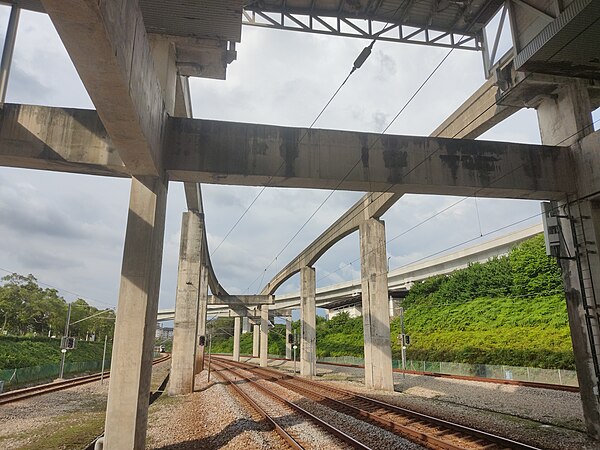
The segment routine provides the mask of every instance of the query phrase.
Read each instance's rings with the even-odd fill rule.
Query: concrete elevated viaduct
[[[334,1],[249,2],[243,10],[241,0],[190,3],[177,0],[14,0],[0,82],[0,91],[4,92],[19,7],[48,13],[95,106],[95,111],[4,104],[0,120],[0,165],[132,178],[106,421],[106,449],[144,449],[151,360],[158,299],[168,181],[185,181],[188,210],[183,217],[175,322],[176,333],[170,392],[176,394],[189,393],[193,385],[194,357],[206,314],[209,283],[213,296],[232,303],[240,318],[248,313],[247,303],[261,300],[261,363],[266,364],[269,298],[291,273],[301,272],[302,373],[310,377],[314,358],[315,262],[340,237],[359,230],[361,254],[361,284],[365,342],[366,385],[376,389],[392,389],[391,378],[385,226],[379,217],[406,192],[556,200],[559,206],[561,264],[584,412],[589,435],[600,438],[600,315],[598,294],[600,271],[599,134],[594,132],[590,112],[598,106],[600,2],[590,0],[481,0],[469,2],[440,2],[433,0]],[[285,19],[299,14],[310,18],[310,26],[299,27],[301,31],[481,50],[488,82],[429,138],[267,126],[192,119],[185,76],[225,78],[227,65],[235,59],[242,23],[284,29],[292,28]],[[291,187],[332,188],[370,192],[265,287],[261,299],[230,297],[217,280],[208,257],[198,182]],[[543,146],[470,141],[523,106],[537,108]],[[511,25],[513,49],[503,58],[497,56],[499,38],[488,39],[485,28],[502,7]],[[327,23],[327,17],[346,23],[385,24],[381,31],[354,26],[351,33],[337,26],[312,27],[312,22]],[[282,20],[258,20],[277,14]]]
[[[508,254],[510,250],[521,242],[543,232],[542,224],[537,224],[509,234],[496,238],[484,243],[441,256],[410,264],[393,270],[388,273],[388,295],[394,297],[403,297],[414,283],[433,276],[447,274],[476,262],[485,262],[491,258]],[[361,285],[360,280],[353,280],[316,289],[315,298],[315,306],[327,310],[330,314],[335,310],[361,304]],[[289,294],[275,295],[269,303],[269,312],[271,317],[288,317],[292,311],[301,308],[301,296],[299,292]],[[218,304],[209,296],[208,306],[208,314],[212,316],[229,317],[236,315],[228,306],[229,303]],[[174,320],[175,309],[158,310],[157,321],[163,321]],[[251,309],[246,317],[259,316],[258,312]]]

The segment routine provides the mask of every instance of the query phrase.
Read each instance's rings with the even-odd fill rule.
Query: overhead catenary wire
[[[495,100],[489,106],[482,111],[452,136],[454,138],[475,121],[497,104]],[[580,133],[595,125],[600,119],[597,120],[579,129],[556,144],[558,146],[569,140]],[[521,164],[506,174],[495,180],[487,186],[476,190],[473,195],[474,196],[486,188],[488,188],[506,176],[510,175],[524,166],[524,164]],[[440,149],[436,149],[427,156],[413,168],[403,175],[405,176],[409,174],[434,155]],[[385,191],[379,193],[379,194],[375,199],[371,199],[372,203],[388,192],[397,184],[392,182]],[[349,222],[364,211],[368,206],[368,204],[364,206],[352,216],[346,220],[345,224]],[[575,39],[585,31],[585,29],[560,48],[557,50],[555,54],[559,52],[567,45]],[[467,196],[458,201],[454,206],[471,197]],[[522,82],[532,75],[532,73],[528,73],[521,81]],[[586,27],[586,30],[598,21],[600,19],[596,19],[594,22]]]
[[[403,236],[443,213],[453,208],[471,197],[467,196],[460,199],[454,203],[446,207],[397,235],[384,243],[386,245]],[[515,225],[542,215],[539,213],[527,218],[488,233],[482,234],[465,242],[436,253],[437,254],[444,252],[450,249],[464,244]],[[560,145],[580,133],[600,122],[600,118],[576,131],[559,142],[557,145]],[[332,272],[316,280],[320,281],[334,274],[360,260],[360,257],[344,265]],[[512,173],[522,167],[522,165],[517,167],[510,172],[492,181],[488,187],[492,186],[496,182]],[[417,262],[435,255],[433,254],[412,262],[410,264]],[[474,193],[475,197],[484,188],[481,188]],[[378,249],[378,247],[370,251],[372,252]]]
[[[300,144],[339,93],[344,86],[356,70],[360,69],[370,54],[376,40],[373,40],[369,46],[365,47],[356,59],[351,70],[322,108],[300,138],[297,144]],[[274,177],[278,174],[285,164],[285,158],[274,173],[269,178],[267,182],[260,190],[251,202],[246,208],[234,224],[228,231],[225,236],[212,252],[213,257],[237,226],[250,210],[271,183]]]
[[[330,192],[322,202],[318,206],[308,218],[295,233],[286,243],[276,256],[263,271],[263,275],[273,263],[293,241],[312,219],[339,188],[341,185],[360,163],[363,159],[359,158],[356,162],[346,173],[343,177]],[[387,126],[378,134],[376,139],[369,145],[369,150],[378,142],[385,133],[395,122],[411,103],[414,99],[421,91],[428,82],[435,74],[452,53],[454,49],[453,47],[442,59],[404,104]],[[248,287],[245,292],[247,292],[257,280],[255,279]],[[363,65],[361,61],[359,65]],[[358,61],[360,57],[356,59]]]
[[[441,250],[436,251],[425,256],[420,257],[394,269],[396,270],[401,269],[444,253],[475,241],[487,236],[491,235],[541,216],[544,213],[540,212],[518,220],[509,224],[502,226],[478,236],[473,237],[456,244],[447,247]],[[330,272],[317,280],[317,281],[321,281],[329,277],[360,260],[360,258],[357,258],[337,269],[336,271]],[[385,242],[387,244],[416,228],[419,224]],[[438,214],[448,210],[457,204],[453,204],[438,213]],[[464,200],[462,198],[458,203]]]
[[[329,99],[310,125],[298,142],[298,145],[304,138],[336,97],[342,88],[347,82],[354,72],[361,68],[370,55],[377,39],[373,39],[369,45],[363,49],[355,60],[349,73],[333,94]],[[285,163],[283,160],[282,162],[274,174],[270,178],[234,224],[212,253],[213,256],[222,245],[252,207],[270,184],[272,180],[279,172]],[[390,20],[394,19],[396,15],[403,5],[400,3],[392,15]],[[390,24],[389,20],[383,27],[381,33]]]
[[[421,161],[406,173],[402,174],[405,176],[411,173],[419,167],[426,161],[430,159],[433,155],[439,151],[439,148],[434,150]],[[456,133],[452,136],[455,137],[467,127],[494,106],[497,104],[495,100],[490,106],[483,111],[460,130]],[[572,38],[569,42],[565,44],[559,49],[555,53],[555,54],[561,51],[562,48],[567,45],[575,39],[596,22],[599,20],[597,18],[593,23],[588,25],[585,30],[582,31]],[[454,49],[453,47],[448,53],[442,60],[436,68],[434,72],[427,78],[423,85],[429,80],[441,65],[450,55]],[[334,192],[361,161],[360,157],[356,163],[344,177],[335,187]],[[397,118],[402,112],[406,107],[405,105],[398,113],[391,122],[381,134],[378,138],[379,139]],[[496,182],[508,175],[523,167],[524,164],[521,165],[512,170],[508,173],[494,181]],[[378,198],[390,191],[397,183],[392,183],[387,189],[379,194]],[[363,211],[369,206],[365,205],[357,214],[348,219],[348,221],[355,217]],[[475,191],[473,195],[476,195],[484,189],[485,187],[483,187]],[[247,292],[252,285],[256,282],[259,277],[256,278],[246,290]],[[273,263],[271,262],[263,272],[262,275],[264,278],[264,274],[269,267]],[[416,96],[422,87],[413,95],[409,101]],[[325,202],[329,199],[333,192],[325,198]],[[524,81],[532,74],[530,73],[521,81]],[[582,130],[578,130],[574,135],[578,134]],[[570,137],[560,142],[558,145],[570,138]],[[321,204],[317,210],[323,206]],[[492,186],[492,183],[486,187]],[[298,231],[294,237],[300,232]],[[302,228],[306,225],[304,224],[301,228]],[[468,196],[463,199],[469,198]],[[313,216],[311,214],[311,219]],[[290,244],[288,243],[286,246]]]

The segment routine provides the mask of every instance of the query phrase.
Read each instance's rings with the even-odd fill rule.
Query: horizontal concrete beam
[[[65,108],[54,108],[24,105],[5,104],[0,113],[0,165],[4,166],[78,173],[107,176],[129,177],[129,173],[111,141],[96,111]]]
[[[498,142],[388,135],[344,131],[318,130],[190,119],[172,118],[169,125],[168,148],[164,165],[171,180],[240,185],[267,185],[275,187],[293,187],[363,191],[380,191],[456,195],[476,195],[480,197],[546,199],[561,198],[565,192],[574,192],[574,187],[568,148]]]
[[[576,170],[575,172],[578,185],[578,198],[600,199],[600,174],[597,169],[600,167],[600,154],[598,150],[600,149],[600,131],[597,131],[585,137],[578,143],[573,146],[573,153],[576,164]]]
[[[566,193],[576,192],[570,148],[471,140],[397,136],[330,130],[310,130],[299,145],[299,140],[306,130],[296,128],[234,123],[193,119],[171,118],[165,165],[172,181],[274,186],[379,191],[458,195],[476,195],[480,197],[559,199]],[[2,116],[2,140],[9,145],[0,147],[0,163],[17,167],[61,170],[94,174],[94,166],[106,162],[110,170],[95,168],[101,174],[126,175],[112,144],[93,111],[13,105],[7,105],[8,110]]]
[[[266,304],[274,304],[274,297],[270,295],[222,295],[218,296],[214,295],[210,295],[208,301],[208,305],[218,305],[241,306],[250,306]]]

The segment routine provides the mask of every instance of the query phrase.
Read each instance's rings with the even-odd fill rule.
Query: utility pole
[[[212,340],[212,332],[208,335],[209,339],[208,364],[208,371],[207,378],[207,382],[210,383],[211,367],[211,360]]]
[[[292,347],[293,349],[294,370],[294,376],[296,373],[296,357],[297,343],[296,345],[297,339],[297,330],[294,330],[294,342]]]
[[[406,362],[406,344],[405,340],[404,319],[404,308],[400,306],[399,310],[400,314],[401,326],[402,348],[401,349],[402,360],[403,378],[405,378]]]
[[[66,348],[62,348],[61,351],[62,352],[61,359],[59,378],[62,379],[64,375],[64,368],[67,350]],[[65,328],[64,337],[67,338],[69,337],[69,331],[71,311],[71,303],[68,304],[66,323]]]
[[[104,345],[103,356],[101,372],[101,384],[103,384],[104,373],[106,356],[107,345],[107,341],[108,335],[105,335],[105,340]]]

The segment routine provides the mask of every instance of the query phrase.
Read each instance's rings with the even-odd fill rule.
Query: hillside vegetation
[[[569,369],[574,369],[574,360],[559,267],[553,259],[546,256],[543,235],[538,235],[514,248],[508,256],[494,259],[482,264],[476,263],[448,275],[438,276],[416,283],[403,303],[405,310],[405,331],[412,337],[407,352],[408,359]],[[322,317],[317,317],[317,356],[363,356],[362,318],[349,318],[347,314],[341,314],[328,321]],[[217,352],[231,352],[233,347],[232,330],[232,319],[220,319],[219,326],[224,331],[214,339],[213,350]],[[285,355],[284,325],[276,325],[269,334],[269,354]],[[400,347],[397,339],[400,332],[400,320],[397,316],[391,321],[392,349],[395,359],[400,359]],[[252,333],[242,335],[241,354],[249,354],[252,350]],[[299,327],[298,321],[292,325],[296,331]]]
[[[60,339],[56,339],[40,337],[22,337],[2,336],[0,339],[0,370],[18,368],[60,363],[61,356],[60,345]],[[71,362],[102,361],[104,342],[94,342],[78,341],[76,349],[68,351],[66,361]],[[110,358],[111,347],[110,342],[107,351],[107,359]]]

